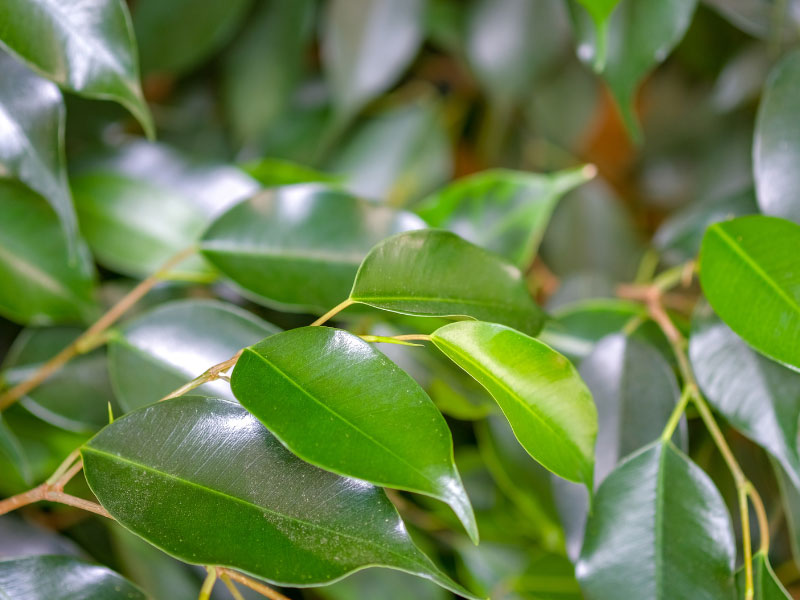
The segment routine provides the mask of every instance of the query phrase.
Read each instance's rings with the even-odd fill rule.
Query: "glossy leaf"
[[[748,216],[713,225],[708,228],[703,240],[700,257],[700,281],[706,297],[720,318],[756,350],[796,370],[800,370],[800,274],[798,252],[800,245],[800,226],[778,218],[759,216]],[[753,310],[758,310],[758,319],[753,319]]]
[[[548,175],[543,175],[501,169],[485,171],[461,179],[425,199],[416,211],[432,227],[449,229],[470,242],[496,252],[524,269],[533,260],[553,210],[563,194],[591,178],[596,170],[591,165],[577,169],[567,170]]]
[[[610,474],[597,491],[587,526],[584,544],[575,571],[586,598],[642,598],[659,599],[686,598],[714,600],[733,597],[733,570],[736,551],[730,519],[724,502],[709,477],[670,442],[657,442],[627,459]]]
[[[531,335],[537,334],[542,327],[544,316],[529,294],[524,278],[521,272],[498,256],[471,244],[452,233],[439,230],[421,230],[396,235],[380,243],[371,250],[359,268],[350,296],[351,300],[389,311],[422,316],[462,316],[505,324]]]
[[[0,179],[0,314],[18,323],[33,324],[85,320],[93,311],[93,288],[94,272],[90,256],[84,245],[79,242],[75,256],[71,261],[57,216],[42,198],[15,182]]]
[[[443,574],[413,543],[396,511],[381,490],[361,481],[338,476],[302,462],[286,450],[256,419],[236,403],[212,398],[185,397],[145,407],[112,423],[82,448],[86,479],[100,502],[122,525],[173,556],[190,563],[229,566],[276,583],[303,587],[332,581],[368,566],[388,566],[427,578],[466,597],[474,597]],[[213,531],[198,527],[199,523],[214,523]]]
[[[235,306],[212,300],[180,300],[160,305],[124,325],[109,344],[109,369],[114,390],[121,405],[127,411],[154,402],[206,371],[210,367],[230,358],[241,349],[278,331],[276,327]],[[192,393],[233,399],[229,384],[219,380],[199,387]]]
[[[407,374],[373,346],[348,332],[324,327],[305,327],[274,335],[246,349],[238,361],[231,377],[231,388],[237,399],[298,457],[326,470],[368,481],[377,485],[423,493],[448,503],[477,544],[478,533],[472,509],[453,460],[453,443],[446,422],[422,388]]]
[[[325,311],[342,301],[346,296],[362,259],[376,242],[391,234],[425,226],[419,218],[411,214],[369,204],[342,192],[316,185],[297,185],[266,191],[235,206],[212,223],[202,238],[201,249],[204,257],[256,300],[290,310]]]
[[[499,404],[521,444],[534,459],[559,476],[591,487],[594,464],[594,444],[597,431],[597,413],[589,391],[570,362],[543,343],[507,327],[491,323],[464,321],[447,325],[434,332],[432,338],[437,347],[488,390]]]
[[[51,556],[37,556],[0,561],[0,593],[4,598],[26,600],[108,600],[147,600],[146,595],[138,588],[108,568],[71,557],[50,555]]]
[[[384,91],[396,81],[414,57],[422,40],[422,0],[408,0],[398,3],[391,0],[334,0],[328,4],[322,24],[321,37],[321,57],[330,85],[335,105],[342,114],[349,115],[356,112],[374,97]]]
[[[757,189],[758,202],[762,212],[769,215],[786,218],[800,224],[800,177],[798,173],[800,165],[800,125],[795,118],[795,108],[800,101],[800,50],[789,54],[779,62],[771,72],[763,94],[758,113],[753,150],[754,172]]]
[[[753,583],[754,591],[753,600],[792,600],[792,597],[782,584],[774,572],[765,553],[760,551],[753,556]],[[744,568],[742,567],[737,571],[736,578],[737,592],[740,598],[745,598],[745,581]]]
[[[74,250],[77,222],[67,179],[64,151],[65,109],[61,93],[56,85],[38,76],[13,57],[0,50],[0,71],[3,75],[4,86],[0,86],[0,171],[5,178],[17,178],[48,201],[58,216],[64,230],[64,234],[70,248]]]
[[[155,132],[151,116],[140,87],[137,51],[127,7],[122,0],[10,0],[6,0],[0,7],[0,43],[23,60],[33,69],[65,89],[90,98],[115,100],[129,110],[140,123],[150,138]]]

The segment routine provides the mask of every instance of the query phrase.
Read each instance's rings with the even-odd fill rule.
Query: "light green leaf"
[[[343,300],[347,295],[359,265],[374,244],[390,234],[425,226],[416,215],[369,204],[345,193],[318,185],[298,185],[268,190],[233,207],[211,224],[201,240],[201,250],[204,257],[257,301],[295,311],[310,310],[324,312]]]
[[[800,51],[794,51],[782,59],[772,70],[763,93],[759,108],[753,144],[753,166],[759,205],[763,213],[788,219],[800,224],[800,146],[800,125],[796,118],[796,108],[800,100]]]
[[[519,270],[496,255],[471,244],[452,233],[439,230],[419,230],[396,235],[375,246],[361,264],[350,294],[351,300],[389,311],[422,316],[461,316],[506,324],[531,335],[537,334],[542,327],[544,316],[529,294],[523,275]]]
[[[586,9],[594,21],[595,31],[596,46],[594,62],[594,68],[599,71],[603,69],[605,64],[608,40],[607,37],[607,23],[613,11],[621,0],[578,0]]]
[[[800,370],[800,253],[800,226],[780,218],[760,216],[747,216],[709,226],[703,239],[700,256],[700,280],[705,296],[719,317],[756,350],[796,370]]]
[[[236,306],[216,301],[191,299],[164,303],[125,324],[109,344],[109,370],[114,390],[122,408],[128,411],[156,401],[204,372],[210,367],[230,358],[241,349],[279,330],[275,326]],[[197,388],[192,393],[233,399],[230,387],[225,381],[218,380]]]
[[[343,478],[303,462],[292,455],[251,415],[237,403],[211,398],[185,397],[145,407],[113,422],[82,448],[86,479],[100,502],[122,525],[173,556],[190,563],[228,566],[278,584],[304,587],[333,581],[368,566],[386,566],[422,576],[470,599],[475,597],[449,579],[414,545],[394,507],[381,490],[359,480]],[[201,526],[214,523],[213,530]]]
[[[631,456],[614,470],[598,489],[586,530],[586,537],[576,569],[576,575],[587,598],[646,598],[654,600],[685,598],[714,600],[733,597],[733,570],[736,551],[732,527],[725,503],[709,477],[670,442],[660,441]]]
[[[594,446],[597,429],[597,414],[591,395],[575,369],[568,360],[541,342],[507,327],[491,323],[465,321],[444,326],[433,333],[432,338],[437,347],[486,388],[499,404],[521,444],[535,460],[559,476],[591,487],[594,464]]]
[[[593,166],[587,165],[581,168],[566,170],[547,175],[500,169],[484,171],[461,179],[424,199],[416,211],[432,227],[450,229],[468,241],[498,253],[522,268],[528,266],[535,255],[554,208],[564,194],[592,178],[597,171]]]
[[[753,600],[792,600],[792,597],[782,584],[774,572],[769,562],[767,555],[763,552],[759,551],[753,557],[753,583],[754,591]],[[736,572],[736,581],[738,597],[745,598],[745,579],[744,568],[742,567]]]
[[[265,187],[272,187],[306,183],[325,183],[334,185],[340,182],[340,177],[319,171],[290,161],[273,158],[265,158],[242,165],[242,169]]]
[[[136,44],[126,4],[121,0],[5,0],[0,7],[0,43],[23,60],[33,69],[65,89],[90,98],[114,100],[127,108],[139,122],[149,137],[154,137],[155,131],[151,116],[140,87]]]
[[[0,595],[4,598],[24,600],[123,600],[147,600],[146,595],[138,588],[108,568],[71,557],[64,556],[46,555],[0,561]]]
[[[330,471],[368,481],[381,486],[423,493],[448,503],[464,525],[472,539],[477,543],[478,533],[474,515],[454,462],[452,437],[444,419],[422,388],[407,374],[373,346],[351,333],[325,327],[305,327],[274,335],[246,349],[238,361],[231,377],[231,389],[238,400],[253,414],[289,449],[303,460]]]

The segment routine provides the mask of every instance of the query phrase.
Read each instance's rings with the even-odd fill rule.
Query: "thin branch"
[[[255,591],[272,600],[291,600],[270,587],[231,569],[225,568],[216,568],[222,578],[226,575],[231,579]]]
[[[163,397],[158,401],[163,401],[179,397],[196,388],[222,377],[224,373],[233,367],[237,362],[244,350],[245,349],[241,349],[232,357],[207,369],[204,373],[170,393]]]
[[[245,600],[235,585],[226,572],[220,572],[220,578],[226,586],[234,600]]]
[[[313,322],[310,326],[319,326],[325,323],[334,316],[348,307],[354,303],[353,299],[348,298],[333,308]]]
[[[209,566],[207,569],[207,575],[203,583],[198,596],[198,600],[210,600],[210,596],[217,579],[217,569],[213,566]]]

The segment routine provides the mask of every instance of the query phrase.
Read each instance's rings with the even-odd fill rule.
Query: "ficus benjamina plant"
[[[769,600],[799,597],[800,565],[800,60],[796,3],[671,0],[40,0],[0,0],[0,599],[332,599]]]

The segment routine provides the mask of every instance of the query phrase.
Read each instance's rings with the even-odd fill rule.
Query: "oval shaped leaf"
[[[29,600],[127,600],[147,600],[147,596],[136,586],[108,568],[71,557],[65,556],[45,555],[0,561],[0,593],[1,597]]]
[[[449,232],[438,230],[421,230],[396,235],[380,243],[371,250],[359,268],[350,296],[353,301],[394,312],[423,316],[460,316],[501,323],[532,335],[539,333],[544,320],[543,313],[530,296],[522,273],[513,266],[494,254],[476,246]]]
[[[428,494],[449,504],[477,544],[478,535],[474,515],[454,462],[452,437],[444,419],[422,388],[407,374],[373,346],[348,332],[324,327],[305,327],[274,335],[246,349],[238,361],[231,377],[231,388],[237,399],[294,453],[304,460],[330,471],[368,481],[377,485]]]
[[[250,414],[237,403],[212,398],[185,397],[145,407],[113,422],[82,448],[86,479],[100,502],[122,525],[161,549],[187,563],[229,566],[280,585],[307,586],[330,582],[367,566],[387,566],[424,577],[466,597],[474,597],[449,579],[413,544],[399,515],[381,490],[359,480],[344,478],[319,469],[294,457]]]
[[[290,310],[310,310],[323,312],[345,299],[361,261],[375,243],[389,235],[410,229],[424,227],[424,223],[415,215],[369,204],[342,192],[315,185],[299,185],[268,190],[235,206],[221,216],[208,228],[201,241],[201,253],[225,275],[258,301]]]
[[[792,600],[792,597],[784,587],[774,572],[769,562],[767,555],[760,551],[753,556],[753,583],[754,591],[753,600]],[[739,597],[745,598],[745,580],[744,567],[737,570],[736,577],[737,592]]]
[[[205,371],[212,366],[230,358],[241,349],[280,330],[246,311],[233,305],[209,300],[180,300],[163,304],[125,324],[109,344],[109,370],[115,393],[123,409],[127,411],[158,400]],[[233,399],[228,383],[220,379],[197,388],[193,393],[198,394]]]
[[[149,137],[154,137],[154,125],[139,84],[138,56],[129,14],[123,0],[9,0],[0,5],[0,42],[22,59],[35,70],[64,88],[90,98],[115,100],[129,110],[140,123]]]
[[[590,393],[573,366],[567,359],[539,341],[507,327],[491,323],[464,321],[444,326],[433,333],[432,338],[437,347],[486,388],[496,400],[512,427],[517,438],[530,455],[548,469],[565,479],[586,484],[591,489],[594,464],[594,446],[597,429],[597,413]]]
[[[663,599],[686,598],[715,600],[733,597],[733,570],[736,551],[730,519],[724,502],[709,477],[670,442],[657,442],[627,459],[610,474],[597,491],[587,526],[584,544],[575,571],[586,598],[634,598]]]
[[[703,239],[700,257],[700,280],[705,296],[719,317],[756,350],[796,370],[800,370],[800,264],[800,226],[779,218],[759,216],[747,216],[710,226]],[[758,318],[753,318],[753,310],[758,311]]]

